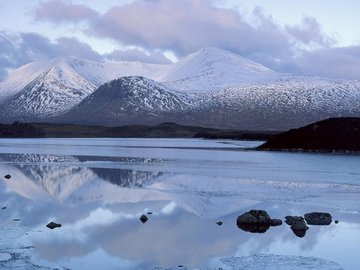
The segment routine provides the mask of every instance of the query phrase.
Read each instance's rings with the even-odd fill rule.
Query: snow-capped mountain
[[[0,111],[2,119],[23,120],[44,119],[62,114],[80,103],[84,98],[88,96],[101,85],[115,78],[135,74],[149,75],[161,69],[156,65],[150,65],[139,63],[124,62],[104,64],[75,58],[60,58],[52,61],[39,62],[26,65],[10,74],[4,81],[0,83],[0,99],[1,107]]]
[[[168,89],[159,83],[144,77],[136,76],[130,76],[117,79],[103,85],[85,99],[71,111],[62,117],[62,121],[71,121],[73,118],[80,122],[88,122],[90,114],[92,123],[100,124],[106,122],[106,124],[122,124],[141,123],[146,120],[152,123],[157,123],[169,119],[164,115],[179,114],[192,106],[192,99],[185,94]]]
[[[102,63],[74,58],[72,57],[28,64],[11,73],[4,81],[0,82],[0,121],[24,120],[29,121],[56,121],[78,123],[115,125],[130,124],[154,124],[166,121],[171,121],[184,124],[210,126],[224,128],[257,129],[286,129],[329,117],[348,116],[360,116],[360,110],[357,105],[360,100],[360,81],[339,80],[308,76],[301,76],[278,73],[250,60],[230,52],[214,48],[204,48],[170,65],[159,65],[134,62],[116,62]]]
[[[0,110],[3,116],[17,120],[24,120],[36,118],[44,118],[63,113],[75,106],[83,99],[94,91],[97,86],[80,76],[70,68],[65,62],[61,62],[50,67],[47,71],[42,73],[35,79],[28,84],[22,89],[6,99]]]
[[[161,78],[169,88],[181,91],[187,91],[199,93],[205,92],[216,89],[245,84],[263,82],[278,77],[277,73],[258,63],[252,61],[239,55],[221,49],[209,47],[211,48],[204,48],[194,53],[189,55],[168,68],[165,76]]]
[[[258,130],[267,129],[285,130],[290,128],[297,127],[313,122],[332,117],[356,116],[360,116],[360,107],[357,105],[360,100],[360,81],[354,81],[338,80],[307,76],[298,76],[284,75],[279,79],[273,80],[263,83],[235,86],[227,88],[215,90],[199,97],[201,101],[195,111],[195,115],[192,117],[198,125],[203,125],[205,121],[198,121],[201,115],[207,115],[207,121],[211,122],[213,126],[234,128],[241,127]]]

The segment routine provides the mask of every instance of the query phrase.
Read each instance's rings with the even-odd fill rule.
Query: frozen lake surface
[[[248,150],[261,142],[189,139],[0,139],[0,265],[1,269],[290,269],[358,269],[360,262],[357,252],[360,239],[360,155],[264,152]],[[287,215],[302,215],[308,212],[319,211],[329,212],[340,223],[327,226],[311,226],[303,238],[296,237],[286,224],[273,228],[262,234],[254,234],[240,230],[236,225],[237,216],[252,209],[265,209],[271,217],[283,219]],[[63,227],[51,230],[44,226],[51,221],[61,223]],[[145,213],[149,219],[144,225],[138,220]],[[216,225],[217,221],[223,221],[223,226]],[[9,173],[12,179],[2,178]]]

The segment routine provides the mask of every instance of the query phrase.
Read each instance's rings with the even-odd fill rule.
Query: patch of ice
[[[224,269],[228,270],[232,269],[241,270],[257,270],[261,269],[274,270],[298,270],[315,269],[319,270],[323,269],[330,270],[342,270],[343,268],[338,264],[334,262],[314,257],[292,256],[288,256],[269,254],[261,254],[259,255],[248,256],[240,257],[230,257],[215,259],[212,261],[213,265],[211,265],[209,269]]]
[[[8,260],[12,258],[10,254],[8,253],[0,253],[0,261],[4,261]]]

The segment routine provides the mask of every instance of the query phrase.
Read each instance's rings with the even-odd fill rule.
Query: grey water
[[[222,140],[178,139],[0,139],[0,177],[7,174],[12,176],[10,180],[0,179],[0,209],[0,220],[1,224],[0,263],[4,269],[40,267],[47,269],[160,269],[186,267],[204,269],[218,269],[220,264],[223,269],[237,269],[223,263],[233,257],[243,263],[250,259],[272,260],[275,269],[280,269],[280,260],[285,269],[303,269],[306,258],[309,269],[335,269],[356,269],[360,262],[356,255],[357,245],[360,239],[360,155],[268,152],[249,150],[262,142]],[[253,234],[242,231],[236,226],[236,217],[251,209],[265,209],[273,217],[282,219],[286,215],[301,215],[310,211],[329,211],[340,223],[327,226],[311,226],[304,238],[297,238],[286,225],[269,229],[265,234]],[[51,221],[62,223],[62,227],[51,231],[44,226]],[[144,225],[138,220],[145,213],[149,219]],[[251,269],[262,269],[260,262]],[[223,226],[216,225],[217,221],[223,221]]]

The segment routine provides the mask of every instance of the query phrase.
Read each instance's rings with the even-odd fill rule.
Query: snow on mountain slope
[[[8,96],[3,103],[1,111],[3,116],[11,118],[25,120],[35,118],[44,118],[65,112],[75,106],[83,99],[90,94],[96,89],[96,86],[78,74],[70,67],[66,61],[62,60],[58,60],[53,63],[46,72],[41,73],[38,77],[28,84],[22,89],[12,96]]]
[[[251,129],[284,129],[335,116],[360,116],[360,110],[358,106],[360,81],[338,80],[308,76],[300,76],[277,73],[255,62],[230,52],[214,48],[204,48],[171,65],[159,65],[134,62],[116,62],[102,63],[70,57],[26,65],[10,74],[0,85],[0,120],[39,121],[57,119],[63,115],[62,121],[69,122],[106,124],[110,125],[127,124],[157,124],[163,121],[174,121],[178,123],[219,127]],[[115,86],[107,83],[120,78]]]
[[[308,76],[298,76],[284,75],[281,79],[273,80],[263,83],[236,86],[212,91],[199,97],[200,101],[200,105],[196,110],[198,115],[206,114],[214,126],[231,127],[242,127],[252,129],[278,129],[282,130],[303,125],[330,117],[353,116],[360,116],[360,110],[358,103],[360,99],[360,81],[334,80],[324,78]],[[195,119],[200,117],[194,115]]]
[[[20,91],[27,85],[37,78],[40,75],[48,69],[53,63],[49,61],[43,61],[41,62],[36,62],[30,63],[19,68],[10,73],[4,80],[0,82],[0,100],[3,100],[18,93]]]
[[[164,77],[160,78],[171,89],[200,92],[242,84],[249,83],[254,83],[264,81],[278,76],[278,74],[262,65],[236,54],[221,49],[211,48],[204,48],[194,53],[189,55],[183,59],[169,67]]]
[[[144,63],[138,62],[130,62],[124,61],[103,63],[79,59],[78,58],[70,57],[67,61],[71,68],[75,70],[78,74],[90,81],[98,87],[103,84],[116,79],[127,76],[140,76],[159,81],[161,77],[164,73],[168,66],[169,65],[151,64]]]
[[[62,121],[66,121],[66,119],[76,119],[76,121],[83,121],[87,122],[90,120],[100,123],[125,124],[138,121],[146,122],[146,120],[162,121],[164,114],[180,113],[192,106],[192,99],[187,95],[174,91],[168,89],[162,85],[144,77],[133,76],[129,77],[123,77],[103,85],[96,91],[85,99],[71,111],[63,116]],[[91,115],[91,119],[89,119],[88,115]]]

